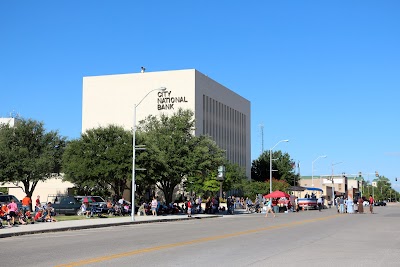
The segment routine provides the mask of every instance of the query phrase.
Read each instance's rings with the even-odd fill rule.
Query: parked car
[[[95,212],[98,213],[108,213],[107,202],[100,196],[74,196],[81,202],[79,203],[83,203],[85,199],[89,202],[90,207],[93,207]]]
[[[52,208],[53,207],[56,214],[75,215],[80,215],[81,213],[81,207],[82,203],[79,200],[79,199],[73,196],[57,196],[54,201],[54,203],[51,203]]]
[[[386,206],[386,202],[384,201],[378,201],[374,203],[374,206]]]
[[[369,201],[364,201],[363,204],[363,206],[369,206]]]
[[[4,202],[5,203],[7,204],[11,202],[11,199],[15,199],[14,200],[18,207],[18,209],[21,209],[22,207],[22,203],[13,195],[8,195],[0,194],[0,204],[1,206]]]

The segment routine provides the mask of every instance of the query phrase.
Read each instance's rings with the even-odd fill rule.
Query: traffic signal
[[[379,177],[379,175],[378,171],[375,171],[375,176],[378,177]]]

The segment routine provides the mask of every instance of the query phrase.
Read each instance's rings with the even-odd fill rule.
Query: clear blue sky
[[[275,148],[289,153],[296,162],[300,161],[302,175],[311,175],[313,161],[322,155],[328,155],[314,162],[314,175],[331,174],[331,163],[344,162],[335,166],[335,173],[372,173],[376,171],[394,181],[395,176],[400,178],[399,105],[400,89],[400,0],[312,1],[84,1],[0,1],[0,116],[6,117],[11,112],[19,113],[23,117],[43,121],[47,130],[56,130],[70,139],[79,137],[81,130],[82,76],[140,72],[140,66],[146,66],[147,71],[159,71],[194,68],[205,74],[251,101],[251,130],[252,160],[259,156],[264,142],[264,150],[268,150],[282,139],[289,139],[290,143],[281,143]],[[260,134],[263,124],[264,136]]]

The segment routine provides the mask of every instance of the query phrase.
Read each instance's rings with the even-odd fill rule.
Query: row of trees
[[[99,194],[108,196],[112,193],[120,197],[126,189],[130,189],[132,174],[132,132],[115,125],[88,130],[76,139],[68,141],[56,131],[46,132],[43,123],[28,119],[18,119],[13,127],[6,125],[0,125],[0,182],[22,183],[24,192],[31,197],[38,182],[52,177],[60,172],[64,173],[64,179],[75,184],[77,189],[84,194]],[[243,195],[253,197],[259,193],[263,194],[269,192],[269,155],[267,151],[252,163],[252,181],[247,180],[243,169],[226,161],[224,151],[208,136],[192,136],[192,130],[195,125],[192,111],[180,109],[170,117],[163,115],[159,117],[151,116],[140,122],[136,134],[137,144],[145,146],[145,150],[136,150],[136,168],[141,171],[136,171],[137,197],[141,198],[147,192],[155,187],[162,191],[167,202],[174,201],[173,191],[181,183],[186,190],[200,194],[214,194],[219,191],[220,182],[216,180],[218,166],[226,165],[226,175],[222,185],[224,191],[240,190]],[[284,190],[297,179],[292,169],[290,156],[277,150],[274,154],[273,168],[279,170],[273,174],[274,190]]]
[[[386,200],[395,201],[399,199],[399,193],[393,189],[390,180],[384,176],[379,176],[378,178],[374,180],[376,182],[376,186],[373,186],[369,181],[365,183],[362,184],[362,192],[364,196],[366,196],[373,195],[376,200]]]

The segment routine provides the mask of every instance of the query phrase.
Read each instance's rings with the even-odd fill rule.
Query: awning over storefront
[[[319,188],[311,187],[305,187],[306,190],[314,191],[318,191],[323,192],[323,190]]]

